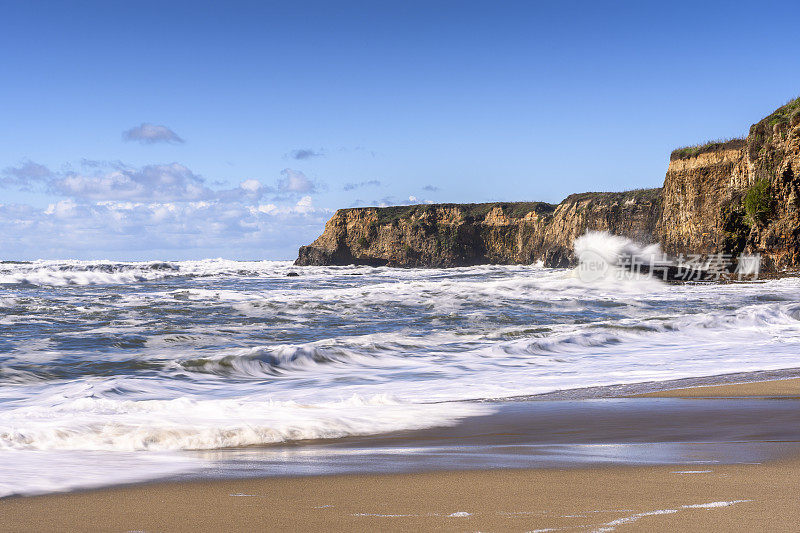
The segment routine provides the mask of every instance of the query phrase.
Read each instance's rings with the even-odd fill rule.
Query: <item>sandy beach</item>
[[[800,461],[792,455],[777,460],[753,464],[686,464],[655,466],[622,466],[429,472],[407,474],[345,475],[158,483],[35,497],[15,497],[0,501],[0,528],[4,531],[81,531],[308,530],[410,530],[563,531],[679,531],[793,530],[800,521]],[[659,396],[704,397],[795,397],[799,380],[786,380],[664,391]]]
[[[701,468],[662,467],[484,471],[365,476],[340,476],[152,485],[31,498],[19,498],[0,502],[0,529],[7,531],[242,531],[266,530],[335,531],[395,530],[520,531],[543,530],[590,531],[735,531],[794,530],[800,518],[798,500],[800,461],[791,461],[764,465],[742,465]]]
[[[720,398],[725,397],[729,398],[744,397],[800,397],[800,378],[728,384],[683,388],[640,394],[636,397],[685,398]]]

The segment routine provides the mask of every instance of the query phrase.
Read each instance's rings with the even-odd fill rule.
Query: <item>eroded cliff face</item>
[[[661,189],[642,189],[624,192],[584,193],[571,195],[558,205],[549,223],[544,227],[540,238],[537,242],[537,257],[544,261],[545,266],[562,267],[573,265],[576,261],[573,251],[574,240],[588,231],[605,231],[644,243],[651,243],[661,212]]]
[[[544,203],[503,203],[499,204],[448,204],[424,205],[384,208],[339,209],[326,225],[324,233],[313,243],[300,249],[297,265],[350,264],[445,267],[493,263],[505,264],[528,263],[534,260],[527,252],[526,244],[552,214],[555,206]]]
[[[444,267],[483,264],[524,264],[542,261],[548,266],[568,266],[575,262],[572,248],[575,238],[590,230],[606,231],[647,244],[658,242],[670,255],[761,253],[763,270],[778,271],[800,267],[800,98],[782,107],[752,127],[747,138],[675,150],[671,156],[663,188],[613,193],[575,193],[557,205],[535,202],[476,204],[447,204],[338,210],[327,224],[324,233],[312,244],[301,248],[296,265],[338,265],[353,264]]]
[[[572,244],[574,239],[588,230],[607,230],[639,240],[646,240],[653,234],[659,213],[659,188],[621,193],[588,193],[572,195],[557,205],[535,202],[471,204],[440,204],[382,208],[340,209],[328,222],[322,235],[313,243],[300,249],[297,265],[340,265],[351,264],[442,267],[484,264],[527,264],[542,261],[549,266],[565,266],[574,263]]]
[[[800,166],[800,100],[794,100],[751,127],[747,138],[723,143],[714,143],[688,152],[679,150],[673,153],[663,186],[663,210],[654,237],[669,254],[698,254],[723,253],[735,256],[741,253],[761,253],[763,268],[769,272],[800,268],[800,231],[798,170]]]
[[[657,226],[656,234],[664,249],[671,254],[712,253],[725,247],[722,212],[730,204],[735,190],[740,191],[745,187],[737,183],[742,180],[744,150],[735,148],[702,153],[692,157],[671,160],[667,172],[663,189],[663,210]]]

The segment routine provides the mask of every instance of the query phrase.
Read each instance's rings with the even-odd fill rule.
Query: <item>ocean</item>
[[[539,266],[482,266],[446,269],[404,269],[357,267],[296,267],[287,261],[247,262],[213,259],[175,262],[45,261],[0,264],[0,496],[47,492],[149,480],[226,468],[219,451],[281,448],[393,432],[455,426],[472,417],[491,417],[512,400],[556,391],[800,367],[800,278],[788,278],[740,283],[666,283],[647,277],[610,275],[587,282],[570,269],[550,269]]]

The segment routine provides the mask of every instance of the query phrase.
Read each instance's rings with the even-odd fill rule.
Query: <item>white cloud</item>
[[[0,187],[16,187],[22,190],[32,190],[35,185],[45,183],[51,178],[52,172],[45,166],[28,160],[15,167],[6,167],[0,174]]]
[[[138,169],[128,168],[118,168],[104,171],[91,175],[72,173],[64,175],[53,180],[50,185],[53,191],[70,197],[98,200],[136,200],[141,201],[166,200],[189,201],[213,196],[213,192],[204,185],[204,180],[190,171],[187,167],[177,163],[158,165],[147,165]]]
[[[288,155],[292,158],[296,160],[307,160],[316,157],[320,157],[324,155],[324,150],[302,149],[297,149],[291,151]]]
[[[308,178],[303,172],[287,168],[282,171],[272,187],[256,179],[246,179],[231,189],[211,189],[206,183],[205,179],[180,163],[152,164],[139,167],[130,166],[118,161],[98,161],[82,160],[81,171],[67,171],[53,172],[43,165],[28,161],[17,167],[10,167],[0,172],[0,187],[12,187],[28,191],[36,189],[82,201],[126,201],[143,202],[166,201],[185,202],[203,200],[217,200],[229,202],[246,201],[255,202],[270,194],[273,201],[284,201],[315,193],[325,188],[323,184]]]
[[[302,213],[309,213],[314,211],[313,203],[311,196],[304,196],[299,200],[295,206],[295,212]]]
[[[306,177],[303,172],[286,168],[281,173],[282,177],[278,182],[278,189],[284,192],[305,194],[306,193],[313,193],[317,191],[317,186],[313,181]]]
[[[47,215],[53,215],[57,217],[68,217],[74,215],[77,209],[77,204],[71,199],[66,199],[53,204],[49,204],[49,205],[44,212]]]
[[[392,196],[387,196],[380,199],[375,199],[365,205],[375,205],[379,207],[385,207],[416,204],[433,204],[433,201],[411,195],[408,197],[407,201],[398,201]]]
[[[313,201],[311,196],[304,196],[292,206],[287,206],[279,207],[272,203],[266,204],[262,204],[250,208],[253,213],[257,212],[269,214],[312,214],[318,211],[320,211],[313,206]]]
[[[162,142],[169,143],[182,143],[186,142],[172,130],[166,126],[147,123],[142,123],[141,125],[122,132],[123,140],[128,141],[137,141],[143,144],[153,144]]]
[[[242,189],[249,192],[257,192],[264,186],[258,180],[252,179],[247,179],[249,180],[242,181],[239,186]]]
[[[254,215],[256,213],[273,214],[277,212],[279,208],[274,204],[270,203],[268,204],[261,204],[257,206],[249,208]]]
[[[343,191],[349,191],[364,187],[373,186],[381,186],[381,181],[374,179],[372,180],[346,183],[343,187]]]

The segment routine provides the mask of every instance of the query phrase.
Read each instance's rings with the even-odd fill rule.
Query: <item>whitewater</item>
[[[0,495],[36,493],[154,479],[202,468],[203,456],[192,451],[270,445],[454,425],[469,417],[491,414],[498,401],[562,390],[800,367],[800,280],[793,278],[730,284],[702,283],[667,284],[644,276],[621,276],[612,268],[600,279],[584,280],[571,269],[550,269],[539,266],[483,266],[447,269],[402,269],[359,267],[296,267],[285,261],[244,262],[219,259],[175,262],[43,261],[0,264]],[[630,249],[631,243],[604,239],[583,244],[614,256],[613,247]]]

